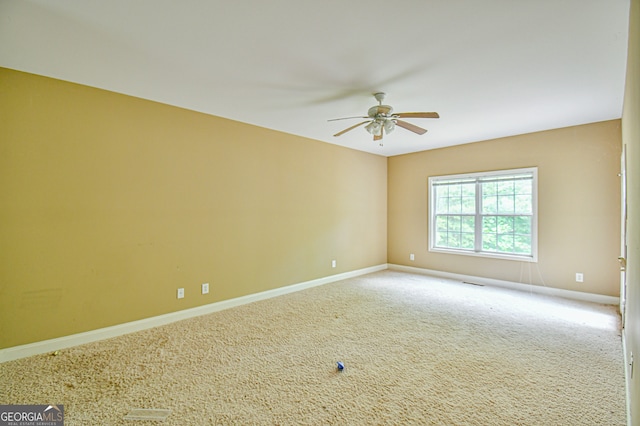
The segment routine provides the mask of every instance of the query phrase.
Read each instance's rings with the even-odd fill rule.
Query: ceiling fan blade
[[[415,133],[421,135],[427,132],[427,130],[420,127],[404,121],[400,120],[396,120],[396,125],[397,125]]]
[[[353,117],[348,117],[332,119],[326,120],[329,121],[336,121],[349,119],[362,118],[371,118],[367,116],[355,116]]]
[[[339,136],[347,132],[365,124],[369,122],[369,120],[362,122],[345,129],[333,135],[335,137]]]
[[[404,113],[399,113],[393,115],[400,117],[398,118],[439,118],[439,114],[436,112],[402,112]]]

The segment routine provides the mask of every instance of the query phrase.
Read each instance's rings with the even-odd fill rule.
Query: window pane
[[[482,237],[482,249],[488,251],[497,251],[497,246],[496,235],[494,234],[483,234]]]
[[[500,195],[510,195],[514,193],[514,182],[512,181],[502,181],[497,183],[497,193]]]
[[[526,180],[517,180],[515,183],[515,194],[522,195],[531,195],[532,193],[532,180],[528,179]]]
[[[448,198],[443,196],[439,196],[436,200],[436,213],[439,214],[443,214],[447,213],[448,209]]]
[[[497,237],[497,247],[499,252],[510,253],[514,253],[514,238],[512,234],[500,235],[500,233]]]
[[[494,234],[497,233],[497,217],[495,216],[485,216],[487,217],[483,217],[482,226],[483,231],[482,229],[483,234],[486,233],[490,233]]]
[[[488,182],[482,184],[482,193],[485,195],[496,195],[497,193],[497,183],[495,182]]]
[[[464,197],[471,197],[475,198],[475,192],[476,184],[474,183],[467,183],[462,185],[461,191],[461,195]]]
[[[497,213],[498,212],[497,205],[497,197],[492,195],[491,196],[483,195],[482,206],[482,213],[485,214]]]
[[[528,214],[532,212],[532,204],[531,195],[515,195],[515,213]]]
[[[437,216],[436,219],[436,231],[442,232],[446,232],[448,228],[448,224],[447,217],[445,216]]]
[[[448,201],[448,213],[461,213],[462,209],[461,202],[461,198],[459,197],[450,197]]]
[[[461,248],[472,250],[474,249],[475,244],[474,237],[474,233],[462,233],[461,236]]]
[[[498,213],[507,214],[513,214],[515,210],[514,195],[502,195],[498,197]]]
[[[462,200],[462,206],[461,213],[466,214],[475,214],[475,207],[476,202],[475,201],[475,197],[471,196],[473,197],[463,197]]]
[[[507,217],[499,216],[497,219],[497,233],[500,234],[510,234],[514,232],[514,218],[509,216]]]
[[[475,217],[471,216],[465,216],[461,218],[461,232],[469,233],[473,234],[475,231]]]
[[[453,248],[460,248],[461,244],[461,240],[460,235],[459,233],[451,232],[449,233],[448,234],[448,247]]]
[[[449,232],[453,231],[458,232],[460,232],[461,226],[461,220],[460,216],[448,216],[448,226],[447,228]]]
[[[522,235],[531,235],[531,217],[527,216],[515,216],[514,219],[514,233]]]
[[[514,252],[520,254],[531,254],[531,237],[527,235],[528,236],[522,235],[514,235]]]

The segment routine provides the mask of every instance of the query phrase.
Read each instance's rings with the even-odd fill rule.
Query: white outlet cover
[[[332,267],[335,268],[337,264],[336,260],[332,260]]]
[[[208,294],[209,292],[209,283],[203,283],[202,286],[202,294]]]
[[[184,288],[179,288],[177,291],[177,298],[179,299],[184,298]]]

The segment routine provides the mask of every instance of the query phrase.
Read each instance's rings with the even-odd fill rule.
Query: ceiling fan
[[[373,141],[381,141],[385,132],[388,134],[394,130],[396,125],[420,135],[424,134],[428,130],[399,119],[404,118],[439,118],[438,112],[410,112],[394,113],[391,106],[382,104],[386,94],[382,92],[378,92],[373,95],[379,104],[372,107],[368,110],[367,116],[360,116],[331,119],[327,121],[333,121],[360,118],[365,118],[367,120],[347,128],[333,135],[337,137],[349,131],[366,124],[365,129],[373,135]]]

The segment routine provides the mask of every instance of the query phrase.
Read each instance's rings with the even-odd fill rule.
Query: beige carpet
[[[398,272],[383,271],[109,340],[60,351],[58,356],[44,355],[0,364],[0,404],[64,404],[66,425],[128,425],[161,423],[122,419],[134,408],[171,409],[165,425],[368,425],[625,425],[624,371],[618,317],[614,307],[569,301]],[[336,361],[344,362],[345,371],[337,372]]]

